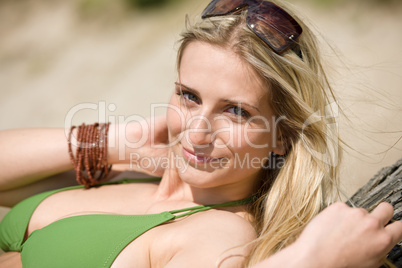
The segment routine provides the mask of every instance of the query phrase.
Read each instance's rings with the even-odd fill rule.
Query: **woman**
[[[374,267],[380,264],[388,250],[402,238],[402,223],[396,222],[385,226],[392,217],[392,206],[383,203],[372,214],[340,204],[331,205],[318,216],[319,212],[336,200],[338,164],[340,157],[336,133],[327,124],[332,120],[330,103],[335,100],[322,68],[314,34],[286,8],[287,12],[268,1],[235,1],[215,0],[207,7],[199,24],[187,25],[178,54],[178,77],[165,120],[159,117],[155,129],[133,123],[124,126],[106,125],[82,126],[71,131],[69,139],[70,157],[66,151],[65,130],[20,130],[3,132],[0,139],[4,154],[0,161],[8,167],[1,181],[3,190],[19,187],[52,175],[74,168],[78,181],[90,189],[78,186],[46,193],[27,199],[15,207],[2,222],[0,228],[0,245],[6,250],[15,252],[5,254],[0,258],[13,264],[21,261],[27,267],[204,267],[280,267],[284,266],[327,267]],[[119,181],[92,188],[109,173],[109,164],[140,164],[142,159],[165,159],[169,159],[167,165],[156,165],[164,170],[161,179],[150,181]],[[149,142],[138,148],[118,148],[119,140],[138,141],[144,139]],[[168,145],[154,147],[149,137],[155,137],[157,143]]]

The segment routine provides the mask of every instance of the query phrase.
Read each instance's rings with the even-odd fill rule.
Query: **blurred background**
[[[184,24],[186,14],[192,19],[196,18],[210,0],[0,0],[0,129],[35,127],[63,127],[67,119],[75,124],[96,122],[101,118],[136,115],[147,116],[151,114],[150,104],[168,102],[176,78],[175,59],[179,34]],[[402,52],[402,0],[296,0],[291,2],[296,6],[301,18],[314,28],[322,43],[322,47],[330,76],[340,100],[340,104],[349,119],[342,118],[339,126],[348,145],[342,169],[343,188],[347,196],[352,194],[382,167],[392,164],[402,156]],[[93,104],[100,109],[93,110]]]

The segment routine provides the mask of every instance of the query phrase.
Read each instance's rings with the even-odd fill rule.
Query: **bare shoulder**
[[[219,234],[226,234],[231,233],[231,240],[236,240],[240,242],[248,242],[256,238],[256,233],[254,228],[249,221],[244,218],[242,214],[238,214],[226,211],[218,210],[212,210],[205,213],[200,213],[198,218],[193,219],[203,223],[203,229],[209,233],[213,236]]]
[[[181,246],[169,263],[168,267],[186,267],[190,262],[193,267],[217,267],[219,263],[219,267],[237,267],[241,265],[249,251],[248,243],[256,238],[256,233],[252,225],[244,218],[234,213],[225,211],[213,210],[203,213],[198,213],[181,222],[187,226],[181,230],[186,230],[182,233],[180,242]]]
[[[256,238],[256,233],[254,228],[250,222],[241,214],[222,210],[212,210],[192,215],[182,223],[187,225],[187,229],[197,238],[205,240],[205,239],[210,238],[215,243],[220,243],[216,241],[216,237],[225,237],[224,243],[226,241],[237,244],[246,243]]]

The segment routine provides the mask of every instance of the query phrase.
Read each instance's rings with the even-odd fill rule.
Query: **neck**
[[[201,204],[218,204],[230,201],[240,200],[251,196],[253,191],[253,180],[242,180],[242,182],[219,186],[216,187],[204,188],[195,187],[183,181],[180,177],[179,172],[173,162],[174,160],[170,156],[170,168],[166,169],[156,193],[156,198],[162,200],[180,200],[193,202]]]

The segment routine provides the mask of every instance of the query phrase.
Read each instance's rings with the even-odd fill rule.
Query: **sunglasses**
[[[301,52],[299,47],[297,41],[302,32],[301,26],[284,10],[271,2],[262,0],[213,0],[202,13],[202,19],[218,16],[223,16],[231,14],[239,14],[244,8],[248,8],[246,20],[248,27],[274,51],[280,55],[287,50],[290,49],[294,50],[299,57],[302,58]]]

